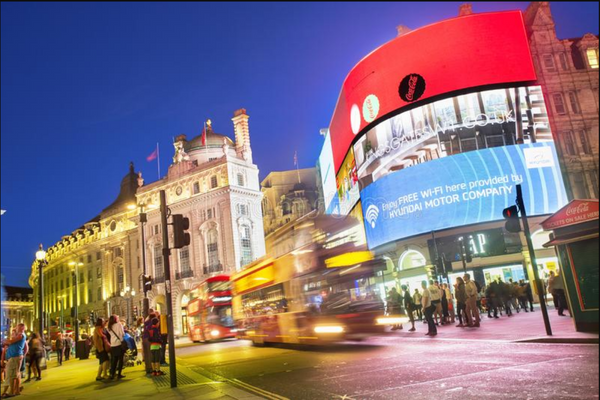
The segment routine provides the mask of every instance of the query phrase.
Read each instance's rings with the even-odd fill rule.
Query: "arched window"
[[[426,265],[426,260],[424,256],[419,252],[415,250],[408,250],[402,254],[399,260],[399,269],[404,270],[414,268],[422,267]]]
[[[208,266],[211,268],[218,266],[220,264],[218,252],[218,236],[217,231],[214,227],[208,231],[207,236],[207,244]]]
[[[252,250],[251,235],[251,231],[250,227],[246,225],[242,225],[240,228],[241,253],[241,262],[242,266],[243,266],[252,262]]]

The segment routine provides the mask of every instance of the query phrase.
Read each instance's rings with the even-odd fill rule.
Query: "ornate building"
[[[165,278],[162,254],[162,237],[159,207],[159,194],[162,189],[166,192],[167,204],[172,214],[181,214],[190,219],[191,244],[183,249],[172,250],[170,263],[173,276],[172,289],[175,334],[185,334],[187,330],[185,307],[189,299],[190,290],[209,276],[220,274],[231,274],[239,270],[246,264],[264,255],[265,250],[258,169],[252,160],[248,121],[249,117],[244,109],[235,111],[233,119],[235,142],[225,135],[214,133],[209,119],[204,134],[189,140],[183,134],[174,139],[175,154],[166,177],[156,182],[140,187],[137,193],[137,203],[147,211],[147,222],[144,226],[146,265],[147,273],[153,277],[153,289],[148,294],[151,307],[165,310]]]
[[[2,325],[5,326],[7,331],[13,328],[16,328],[17,324],[24,323],[26,331],[30,331],[34,328],[33,324],[34,320],[33,309],[33,291],[31,288],[7,286],[3,287],[2,310]]]
[[[109,314],[116,313],[124,319],[128,316],[133,319],[132,310],[127,308],[127,301],[121,294],[125,288],[139,286],[136,281],[141,274],[140,270],[138,230],[132,219],[137,214],[135,206],[135,195],[138,185],[138,177],[131,162],[128,174],[122,179],[119,196],[96,217],[89,221],[69,235],[63,236],[62,240],[47,249],[46,259],[48,263],[43,269],[44,277],[44,310],[47,314],[45,321],[50,329],[73,327],[73,315],[76,295],[78,307],[78,316],[81,323],[80,333],[87,332],[90,312],[105,317]],[[28,283],[34,288],[35,314],[36,322],[38,317],[38,283],[39,273],[38,264],[34,261]]]
[[[539,83],[543,90],[546,103],[551,105],[549,119],[554,138],[558,144],[557,149],[566,176],[565,183],[571,198],[598,198],[598,141],[599,135],[598,120],[599,44],[598,36],[589,33],[579,38],[559,39],[556,35],[555,25],[551,12],[549,2],[531,2],[525,13],[525,23],[528,30],[531,52]]]

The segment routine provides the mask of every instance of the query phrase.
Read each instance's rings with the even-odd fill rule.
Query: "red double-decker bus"
[[[207,279],[192,290],[189,303],[188,302],[187,311],[189,330],[189,339],[195,342],[205,342],[230,338],[235,338],[237,330],[234,327],[232,308],[231,304],[232,296],[231,290],[230,277],[226,275],[219,275]]]

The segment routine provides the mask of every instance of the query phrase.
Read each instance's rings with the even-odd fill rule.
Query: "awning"
[[[562,245],[585,240],[595,238],[599,236],[599,232],[591,232],[575,232],[557,237],[548,242],[542,245],[545,247],[550,247],[558,245]]]

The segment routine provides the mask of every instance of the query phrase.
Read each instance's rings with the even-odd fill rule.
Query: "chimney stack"
[[[464,16],[473,14],[472,7],[472,3],[464,3],[459,6],[459,16]]]
[[[397,28],[397,37],[401,36],[411,31],[411,29],[404,25],[398,25]]]
[[[244,108],[234,111],[234,116],[232,119],[234,125],[235,139],[235,147],[237,156],[251,163],[252,163],[252,154],[250,146],[249,128],[248,121],[249,117],[246,112]]]

